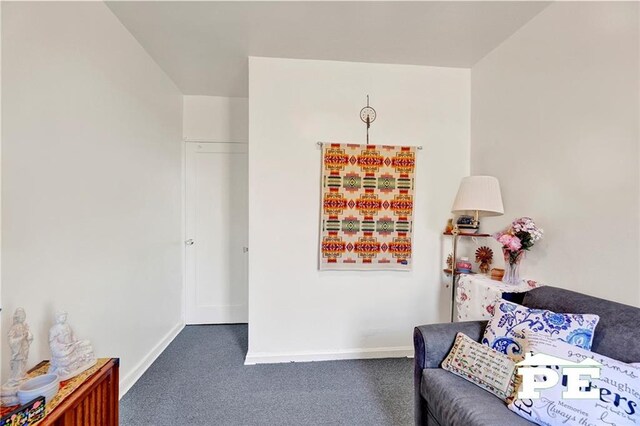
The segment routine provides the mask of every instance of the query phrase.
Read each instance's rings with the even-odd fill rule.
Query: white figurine
[[[26,314],[24,308],[17,308],[13,317],[13,323],[8,333],[9,345],[11,350],[10,371],[10,376],[8,382],[3,385],[0,394],[0,399],[3,405],[8,406],[17,404],[18,400],[16,395],[17,389],[21,382],[26,378],[27,364],[30,344],[33,342],[33,336],[26,321]]]
[[[92,348],[91,343],[87,340],[77,340],[71,328],[67,323],[67,312],[60,312],[56,314],[56,324],[51,327],[49,334],[49,343],[52,356],[50,363],[49,373],[56,373],[61,381],[70,379],[96,364],[97,361]]]

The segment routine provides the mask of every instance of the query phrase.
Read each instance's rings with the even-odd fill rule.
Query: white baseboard
[[[245,365],[266,364],[275,363],[302,362],[361,359],[388,358],[398,358],[413,357],[414,348],[410,346],[402,347],[390,347],[368,348],[362,348],[332,351],[314,352],[271,353],[259,352],[254,353],[248,352],[245,359]]]
[[[130,372],[120,380],[119,391],[119,398],[122,398],[139,379],[144,373],[158,357],[168,346],[183,329],[186,325],[183,323],[179,323],[169,331]]]

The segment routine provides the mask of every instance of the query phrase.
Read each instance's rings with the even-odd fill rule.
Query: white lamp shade
[[[454,202],[452,208],[452,213],[478,212],[482,216],[496,216],[504,214],[504,210],[499,183],[496,177],[489,176],[469,176],[462,179]]]

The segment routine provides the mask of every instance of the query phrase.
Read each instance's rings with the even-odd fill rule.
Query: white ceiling
[[[362,2],[245,2],[115,1],[106,4],[186,95],[247,96],[248,56],[258,56],[458,67],[470,67],[546,7],[550,3],[536,1],[514,2]]]

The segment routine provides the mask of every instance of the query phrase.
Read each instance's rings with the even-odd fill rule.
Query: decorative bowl
[[[55,374],[44,374],[25,381],[19,386],[17,394],[20,404],[22,405],[27,403],[39,396],[45,396],[45,404],[49,402],[57,393],[59,389],[59,377]]]
[[[458,225],[458,228],[461,233],[470,234],[474,234],[479,232],[479,227],[474,227],[470,225],[468,226],[462,225]]]

